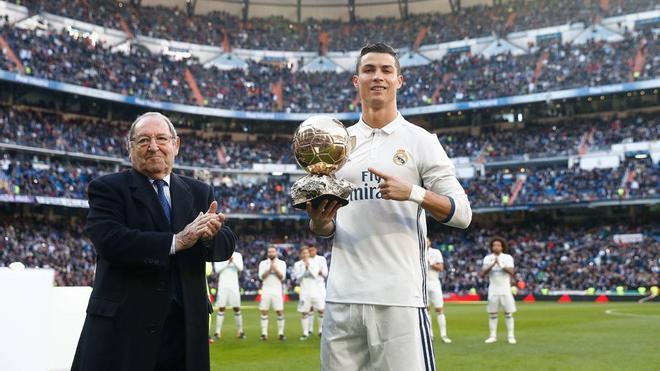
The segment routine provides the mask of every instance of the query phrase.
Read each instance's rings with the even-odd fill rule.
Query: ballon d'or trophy
[[[314,209],[325,199],[338,201],[343,207],[349,203],[348,198],[353,189],[353,185],[344,179],[335,178],[334,174],[347,162],[352,146],[351,139],[344,125],[338,120],[329,116],[317,115],[309,118],[300,124],[294,135],[292,146],[297,163],[309,174],[296,181],[291,188],[291,196],[294,207],[300,209],[306,209],[306,202],[311,201]]]

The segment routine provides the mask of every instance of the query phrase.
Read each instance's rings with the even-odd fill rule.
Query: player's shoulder
[[[430,132],[424,128],[403,119],[401,125],[401,132],[406,139],[413,142],[411,144],[416,151],[433,151],[437,150],[437,147],[442,147],[436,134]]]
[[[401,126],[403,129],[411,132],[418,135],[431,136],[435,136],[435,135],[424,128],[413,123],[409,121],[402,117],[400,118]]]
[[[513,260],[513,256],[509,254],[505,253],[502,254],[506,259]]]
[[[233,256],[242,258],[242,254],[240,252],[236,251],[235,250],[232,254]]]

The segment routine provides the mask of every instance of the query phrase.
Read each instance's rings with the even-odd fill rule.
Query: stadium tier
[[[359,110],[351,78],[354,72],[308,72],[288,66],[247,60],[245,67],[227,70],[202,64],[195,58],[175,61],[164,55],[155,55],[135,46],[129,54],[114,51],[101,43],[95,43],[85,38],[72,36],[66,31],[27,30],[5,25],[0,33],[18,58],[12,61],[7,53],[0,60],[0,69],[16,72],[24,71],[25,75],[157,101],[219,108],[236,111],[305,112],[353,112]],[[519,55],[510,51],[502,54],[490,55],[455,52],[424,65],[405,68],[405,83],[398,95],[400,108],[408,108],[474,101],[568,89],[656,79],[659,73],[658,34],[649,29],[636,31],[623,34],[621,41],[589,41],[582,45],[562,44],[560,39],[540,47],[531,48],[529,53]],[[645,61],[641,66],[632,62],[641,52]]]
[[[282,17],[260,18],[250,18],[244,21],[240,17],[219,11],[201,15],[192,13],[183,8],[175,9],[160,6],[135,6],[128,2],[108,0],[83,0],[69,1],[30,0],[20,2],[33,12],[47,12],[119,30],[130,30],[133,34],[199,44],[221,46],[225,43],[235,48],[279,50],[316,51],[322,48],[343,51],[360,49],[366,42],[378,39],[400,48],[414,45],[420,32],[425,29],[421,45],[488,36],[492,34],[504,35],[508,33],[578,22],[589,23],[596,18],[610,17],[656,9],[658,4],[654,0],[594,2],[589,0],[527,1],[500,4],[495,6],[481,5],[463,8],[452,14],[436,13],[409,14],[405,20],[395,17],[380,17],[373,19],[357,19],[353,22],[325,19],[306,19],[299,23]],[[392,30],[384,35],[382,29]]]
[[[539,166],[511,170],[507,168],[495,168],[487,170],[485,175],[461,180],[474,209],[493,207],[526,206],[629,200],[657,200],[660,181],[660,167],[649,158],[639,159],[632,158],[622,163],[615,169],[583,169],[579,166],[570,167],[554,165]],[[68,159],[56,159],[35,155],[14,155],[10,152],[6,152],[0,162],[2,169],[0,173],[0,195],[6,195],[7,199],[39,196],[85,200],[88,182],[101,175],[128,168],[123,166]],[[239,176],[222,175],[216,174],[210,180],[215,187],[215,197],[219,204],[219,209],[228,214],[290,214],[301,213],[290,206],[291,181],[286,177],[259,177],[246,180]]]
[[[581,151],[604,151],[614,145],[626,142],[654,142],[660,138],[660,120],[657,112],[598,114],[582,118],[559,118],[549,121],[527,122],[524,127],[505,128],[495,125],[480,127],[478,132],[467,131],[459,127],[441,131],[438,137],[450,158],[468,157],[472,160],[483,160],[486,165],[493,161],[513,160],[527,158],[537,158],[576,155]],[[0,105],[0,143],[11,144],[106,157],[108,161],[127,160],[125,140],[130,122],[79,115],[69,115],[50,110],[35,110],[28,106],[14,107]],[[238,140],[233,132],[208,133],[198,128],[181,132],[182,150],[177,159],[177,164],[201,167],[232,169],[251,169],[254,164],[295,164],[291,147],[290,133],[257,136],[251,140]]]

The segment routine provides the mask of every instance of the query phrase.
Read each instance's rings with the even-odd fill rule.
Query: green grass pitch
[[[438,338],[437,322],[433,320],[435,338],[434,345],[438,370],[656,370],[660,369],[660,304],[656,303],[568,303],[564,304],[536,302],[531,304],[519,303],[515,319],[517,346],[506,343],[506,331],[502,313],[499,320],[498,343],[484,344],[488,331],[485,303],[473,304],[446,304],[445,310],[448,324],[448,334],[454,343],[444,345]],[[267,370],[272,371],[299,371],[319,370],[319,336],[303,342],[298,339],[301,333],[300,317],[295,308],[295,303],[288,303],[285,308],[287,341],[277,341],[275,314],[271,311],[269,341],[259,342],[260,327],[258,311],[255,302],[244,302],[243,313],[246,339],[240,340],[235,337],[235,321],[231,311],[227,312],[223,328],[223,337],[210,346],[212,370],[227,371]],[[212,332],[215,327],[215,313],[213,314]]]

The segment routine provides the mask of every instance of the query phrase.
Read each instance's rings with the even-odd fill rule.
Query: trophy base
[[[352,184],[344,179],[339,179],[332,176],[324,175],[307,175],[294,183],[291,189],[291,192],[294,208],[304,210],[306,209],[306,203],[311,201],[314,208],[318,207],[323,200],[336,201],[344,206],[349,203],[348,198],[353,189]]]
[[[322,201],[327,200],[329,202],[336,201],[343,206],[346,206],[349,202],[349,201],[338,196],[333,195],[329,194],[325,194],[308,201],[312,203],[312,208],[316,208],[320,205]],[[305,210],[307,202],[302,202],[300,203],[292,205],[298,209]]]

